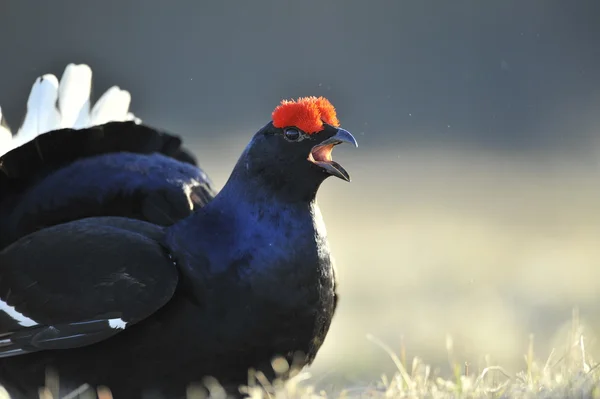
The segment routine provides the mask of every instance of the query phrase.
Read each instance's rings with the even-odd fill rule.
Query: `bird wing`
[[[210,179],[197,165],[195,158],[183,147],[179,137],[130,121],[108,123],[83,129],[61,129],[45,133],[0,157],[0,248],[38,229],[87,217],[102,216],[124,216],[161,225],[169,225],[184,218],[210,201],[215,195]]]
[[[105,340],[133,326],[154,313],[169,301],[177,287],[178,275],[176,267],[159,242],[162,238],[162,228],[145,222],[123,218],[107,217],[85,219],[47,228],[23,237],[0,252],[0,358],[42,350],[81,347]]]

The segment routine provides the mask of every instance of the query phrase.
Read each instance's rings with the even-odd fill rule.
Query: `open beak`
[[[349,182],[350,180],[350,176],[342,166],[333,160],[331,154],[333,147],[339,144],[346,143],[352,144],[356,147],[358,147],[357,141],[352,135],[351,133],[343,129],[339,128],[336,134],[328,139],[313,147],[309,155],[308,160],[324,169],[327,173]]]

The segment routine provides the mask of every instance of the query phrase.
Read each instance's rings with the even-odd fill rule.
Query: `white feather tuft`
[[[5,126],[1,107],[0,108],[0,152],[3,147],[8,145],[8,144],[12,138],[12,135],[9,129]]]
[[[37,78],[32,87],[27,104],[27,112],[22,125],[14,136],[6,126],[0,125],[0,156],[48,131],[64,128],[81,129],[114,121],[133,121],[138,124],[142,121],[129,111],[131,96],[129,92],[121,89],[117,86],[113,86],[103,94],[92,108],[90,98],[92,82],[92,70],[87,64],[67,64],[59,83],[55,75],[49,74]],[[2,116],[0,111],[0,122]]]
[[[27,113],[21,128],[17,131],[17,136],[21,136],[22,139],[31,140],[41,133],[54,129],[59,125],[60,115],[55,106],[58,95],[58,88],[59,84],[56,76],[49,74],[37,78],[32,87],[27,104]]]
[[[123,121],[127,120],[129,107],[131,100],[131,96],[129,92],[121,89],[117,86],[113,86],[106,91],[95,104],[91,112],[90,119],[91,119],[90,123],[93,125],[98,125],[113,121]]]
[[[83,127],[88,123],[90,106],[90,99],[92,79],[92,72],[89,66],[82,64],[81,65],[69,64],[66,68],[61,78],[59,90],[58,104],[61,116],[61,128],[78,128]]]
[[[142,122],[140,118],[136,117],[133,113],[129,112],[128,111],[126,118],[127,121],[132,121],[136,123],[137,124],[141,124]]]

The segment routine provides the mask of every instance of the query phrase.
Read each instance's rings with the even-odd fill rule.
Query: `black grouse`
[[[247,380],[249,367],[260,370],[272,379],[271,359],[280,355],[299,366],[312,363],[329,329],[337,301],[335,278],[325,227],[315,197],[320,184],[330,175],[349,181],[349,174],[331,158],[332,148],[341,143],[358,144],[352,135],[340,127],[334,107],[326,98],[307,97],[283,102],[273,110],[272,119],[254,135],[219,193],[177,136],[146,126],[125,112],[122,120],[93,125],[88,103],[67,125],[78,127],[52,129],[22,142],[0,157],[0,382],[14,398],[35,398],[49,368],[57,372],[65,393],[85,383],[108,386],[116,399],[142,397],[146,391],[172,398],[184,396],[188,385],[211,375],[232,393]],[[54,127],[67,111],[54,108],[56,98],[61,99],[64,74],[60,84],[49,79],[39,78],[28,101],[28,116],[35,114],[38,122],[54,117]],[[51,100],[39,101],[40,91]],[[52,104],[43,110],[39,103]]]

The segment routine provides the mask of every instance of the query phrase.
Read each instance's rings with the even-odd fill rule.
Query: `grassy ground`
[[[439,375],[437,370],[419,358],[407,359],[404,348],[397,353],[375,337],[369,336],[369,340],[379,346],[389,357],[396,369],[395,373],[386,375],[366,386],[349,387],[339,390],[326,392],[311,384],[310,373],[301,373],[290,383],[272,386],[265,382],[258,384],[248,391],[248,396],[258,399],[269,398],[410,398],[418,399],[425,398],[569,398],[600,398],[600,363],[596,363],[586,350],[585,344],[586,340],[585,329],[579,322],[578,314],[575,310],[571,328],[566,337],[566,345],[562,348],[554,348],[546,358],[537,357],[533,336],[522,360],[525,369],[515,374],[511,374],[501,366],[489,362],[481,368],[474,369],[469,364],[459,362],[454,353],[452,337],[447,337],[446,344],[449,363],[454,375],[446,376]]]
[[[333,398],[337,399],[348,398],[412,398],[416,399],[429,398],[435,399],[450,398],[546,398],[550,399],[567,398],[600,398],[600,365],[587,353],[585,329],[579,322],[578,314],[575,310],[571,328],[566,337],[566,345],[561,348],[554,348],[547,357],[537,357],[533,336],[522,360],[524,367],[522,371],[512,374],[499,365],[489,362],[481,368],[474,368],[469,364],[461,362],[455,357],[452,338],[447,336],[446,345],[448,358],[453,374],[444,376],[438,370],[417,357],[409,360],[403,347],[398,354],[376,337],[368,336],[369,340],[385,352],[396,371],[366,385],[345,387],[340,389],[325,389],[319,386],[319,378],[306,371],[300,371],[288,382],[277,381],[269,382],[259,374],[250,374],[249,385],[241,388],[246,397],[254,399]],[[95,391],[86,385],[63,399],[87,398],[111,399],[110,390],[102,389]],[[225,399],[226,395],[216,381],[208,380],[204,381],[210,392],[210,398]],[[52,394],[56,386],[54,379],[50,376],[47,388],[40,390],[40,399],[58,398]],[[191,388],[187,399],[206,399],[205,392]],[[276,370],[287,371],[288,365],[282,360],[273,364]],[[8,396],[0,392],[0,399]]]

